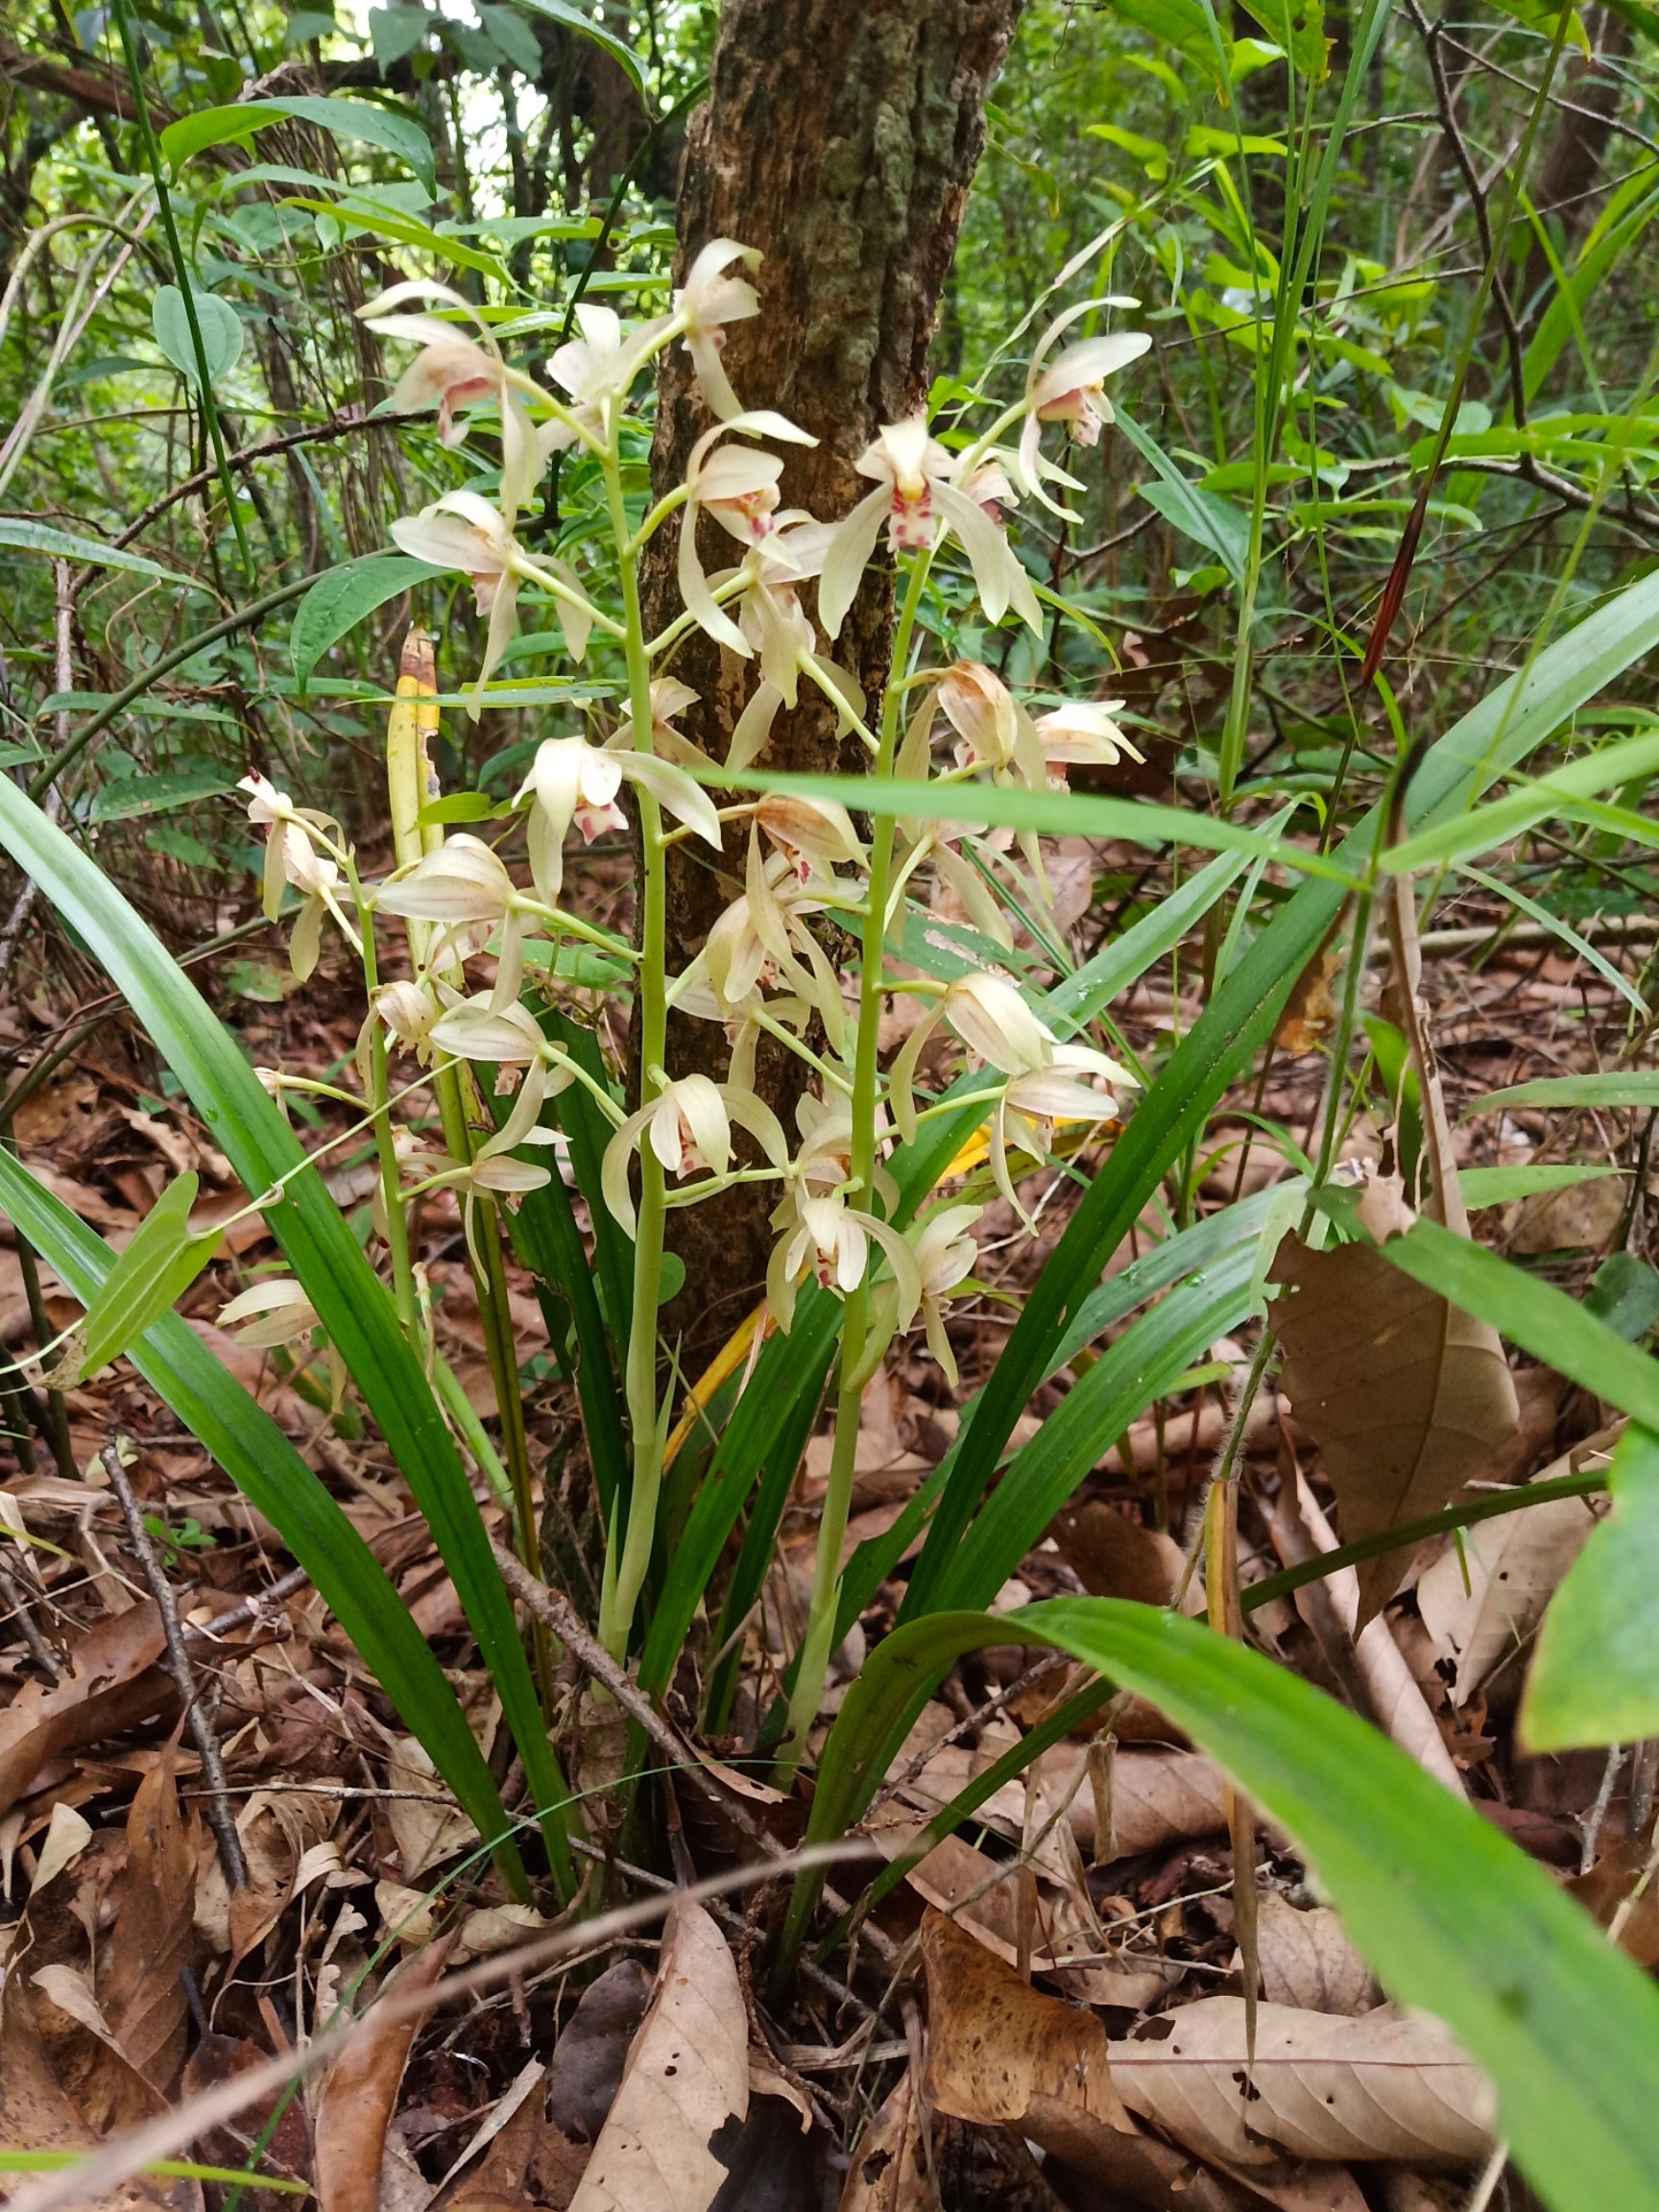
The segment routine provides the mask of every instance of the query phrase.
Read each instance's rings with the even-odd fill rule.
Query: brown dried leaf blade
[[[1394,1268],[1379,1252],[1359,1243],[1316,1253],[1292,1232],[1281,1243],[1269,1279],[1286,1287],[1273,1309],[1274,1324],[1286,1351],[1285,1382],[1298,1421],[1317,1441],[1340,1507],[1341,1535],[1352,1543],[1445,1506],[1513,1431],[1519,1418],[1515,1389],[1496,1333]],[[1376,1613],[1399,1576],[1399,1557],[1386,1553],[1359,1565],[1359,1626]]]
[[[1125,2104],[1201,2156],[1243,2168],[1284,2155],[1336,2161],[1390,2159],[1471,2164],[1488,2150],[1495,2102],[1491,2085],[1440,2023],[1426,2015],[1379,2011],[1354,2019],[1265,2004],[1257,2008],[1254,2063],[1248,2056],[1243,2000],[1218,1996],[1199,2001],[1147,2026],[1141,2035],[1109,2046],[1114,2078]]]
[[[711,1916],[698,1905],[677,1902],[666,1922],[656,1992],[629,2054],[627,2069],[571,2207],[571,2212],[706,2212],[728,2173],[711,2145],[730,2121],[746,2117],[749,2099],[748,2028],[742,1994],[732,1954]]]
[[[1016,1972],[941,1913],[929,1911],[923,1923],[921,1946],[927,1985],[928,2035],[924,2094],[934,2109],[952,2118],[1011,2129],[1126,2200],[1169,2212],[1237,2212],[1245,2200],[1233,2185],[1206,2172],[1185,2152],[1139,2132],[1113,2084],[1108,2039],[1098,2017],[1030,1988]]]

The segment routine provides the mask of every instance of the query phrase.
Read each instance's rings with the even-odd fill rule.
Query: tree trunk
[[[870,488],[853,467],[880,425],[916,412],[926,400],[929,346],[984,133],[984,96],[1005,56],[1020,0],[723,0],[709,102],[691,124],[680,193],[678,278],[702,246],[723,236],[761,250],[759,316],[731,327],[725,366],[745,408],[777,408],[821,441],[814,449],[784,448],[783,502],[833,520]],[[774,1192],[765,1184],[743,1186],[670,1218],[688,1279],[668,1326],[685,1334],[688,1371],[733,1328],[763,1282]],[[697,634],[678,651],[671,671],[698,692],[679,727],[717,760],[756,679],[752,667]],[[669,966],[677,973],[699,951],[715,918],[741,884],[743,842],[732,837],[722,865],[699,861],[685,845],[669,852]],[[691,445],[712,421],[693,382],[688,355],[676,346],[662,361],[652,477],[659,495],[682,480]],[[804,683],[799,709],[777,721],[764,764],[797,770],[862,767],[862,745],[838,746],[832,710]],[[874,699],[885,680],[894,623],[890,576],[869,581],[841,630],[833,654]],[[677,1017],[670,1028],[671,1071],[725,1076],[729,1050],[719,1025]],[[675,524],[652,541],[641,581],[648,631],[655,635],[678,611]],[[757,1083],[790,1132],[805,1071],[792,1054],[763,1047]],[[710,528],[705,552],[710,567],[728,564],[732,547]]]

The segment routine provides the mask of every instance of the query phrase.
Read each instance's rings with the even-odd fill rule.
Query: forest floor
[[[758,1961],[783,1886],[751,1887],[676,1919],[661,1960],[655,1923],[521,1971],[512,1949],[557,1927],[468,1857],[471,1832],[274,1533],[125,1362],[41,1407],[39,1429],[6,1436],[0,1480],[0,1941],[9,1987],[0,2044],[0,2144],[48,2150],[108,2134],[300,2045],[345,2005],[361,2012],[397,1964],[504,1963],[462,2000],[375,2032],[286,2104],[273,2093],[205,2133],[193,2154],[315,2188],[325,2209],[590,2205],[687,2212],[711,2200],[673,2164],[674,2129],[699,2136],[698,2093],[654,2086],[644,2123],[667,2146],[657,2183],[611,2194],[592,2146],[613,2105],[626,2118],[678,1987],[696,1986],[710,2017],[679,2032],[747,2054],[746,2118],[713,2136],[721,2207],[916,2212],[927,2204],[1427,2212],[1468,2204],[1488,2153],[1484,2088],[1436,2023],[1391,2010],[1296,1854],[1270,1830],[1257,1839],[1262,2021],[1286,2025],[1285,2050],[1245,2083],[1235,1876],[1221,1775],[1147,1707],[1118,1705],[1113,1734],[1066,1741],[895,1887],[845,1945],[769,2004]],[[1249,1620],[1258,1645],[1362,1712],[1581,1895],[1647,1966],[1659,1962],[1659,1901],[1641,1885],[1653,1825],[1651,1769],[1597,1754],[1527,1759],[1512,1727],[1530,1635],[1599,1503],[1580,1498],[1434,1540],[1405,1559],[1393,1600],[1356,1642],[1352,1570],[1264,1603]],[[324,1376],[230,1339],[214,1317],[276,1254],[259,1217],[241,1219],[182,1310],[325,1479],[445,1663],[485,1742],[497,1740],[490,1684],[432,1541],[385,1450]],[[26,1166],[116,1247],[182,1169],[201,1175],[200,1226],[245,1203],[227,1165],[113,1008],[19,1108],[12,1132]],[[1224,1433],[1250,1346],[1222,1340],[1193,1386],[1122,1436],[998,1599],[1000,1609],[1062,1592],[1174,1599],[1190,1516]],[[808,1587],[826,1446],[812,1444],[765,1601],[750,1627],[733,1730],[658,1775],[673,1863],[640,1868],[597,1820],[589,1897],[618,1905],[755,1858],[754,1830],[792,1843],[803,1815],[763,1781],[754,1739]],[[1593,1068],[1623,1047],[1627,1010],[1609,981],[1553,943],[1429,944],[1424,983],[1451,1111],[1503,1084]],[[1076,1189],[1054,1174],[1027,1185],[1045,1241],[985,1237],[993,1290],[952,1317],[959,1393],[918,1346],[870,1387],[850,1546],[889,1527],[944,1452]],[[1631,1117],[1508,1112],[1460,1124],[1468,1165],[1596,1161],[1626,1169],[1483,1217],[1479,1233],[1579,1289],[1646,1233],[1647,1149]],[[1009,1648],[962,1662],[918,1725],[866,1827],[887,1856],[1071,1687],[1067,1668]],[[1315,1126],[1326,1077],[1315,1008],[1211,1130],[1197,1211],[1286,1177]],[[1332,1546],[1331,1495],[1292,1410],[1270,1383],[1250,1412],[1239,1516],[1245,1585]],[[226,1002],[253,1059],[325,1078],[349,1061],[359,1017],[345,978],[284,990],[257,938],[244,948],[254,996]],[[1079,2106],[1059,2135],[1007,2101],[1006,2076],[1052,2058],[1056,1999],[1111,2044],[1113,2084],[1141,2127]],[[1482,1479],[1507,1485],[1587,1463],[1602,1415],[1545,1369],[1519,1369],[1520,1427]],[[421,1223],[438,1337],[480,1416],[496,1410],[456,1211],[441,1195]],[[553,1370],[530,1378],[527,1413],[552,1512],[579,1541],[589,1519],[571,1393]],[[0,1337],[12,1357],[79,1313],[48,1272],[36,1289],[11,1232],[0,1253]],[[26,1064],[75,1017],[69,989],[0,1009],[0,1048]],[[1142,1048],[1197,1012],[1197,971],[1186,998],[1142,985],[1114,1014]],[[132,2178],[101,2203],[229,2205],[226,2184]],[[892,1584],[838,1654],[831,1706],[894,1615]],[[343,1147],[327,1173],[347,1213],[367,1214],[373,1164]],[[263,2212],[303,2197],[253,2187],[238,2200]],[[1107,853],[1071,854],[1083,897]],[[1028,1408],[1027,1433],[1059,1400],[1064,1373]],[[1375,1156],[1378,1132],[1359,1122],[1344,1156]],[[541,1340],[532,1292],[516,1283],[528,1342]],[[669,1699],[664,1728],[688,1733],[693,1702]],[[1464,901],[1453,935],[1499,921]],[[1634,977],[1644,952],[1612,944],[1606,956]],[[1512,2177],[1490,2201],[1530,2202]],[[1100,918],[1071,913],[1083,949]],[[170,1656],[163,1603],[183,1631]]]

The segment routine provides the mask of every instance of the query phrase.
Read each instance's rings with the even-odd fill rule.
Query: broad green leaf
[[[1626,1249],[1613,1252],[1599,1268],[1584,1299],[1585,1308],[1625,1340],[1634,1343],[1643,1340],[1659,1320],[1659,1270]]]
[[[521,1881],[509,1820],[485,1760],[445,1672],[387,1575],[350,1520],[267,1412],[244,1390],[182,1319],[167,1312],[130,1350],[134,1365],[294,1553],[482,1837],[500,1845],[503,1863]],[[108,1246],[0,1146],[0,1209],[40,1252],[72,1293],[91,1308],[107,1284],[112,1264]]]
[[[539,78],[543,68],[541,50],[531,28],[512,6],[499,4],[499,0],[481,0],[477,12],[486,34],[498,51],[520,74],[533,81]]]
[[[1529,1080],[1487,1094],[1465,1110],[1464,1118],[1511,1106],[1533,1106],[1554,1109],[1635,1107],[1659,1107],[1659,1071],[1630,1070]]]
[[[1632,1425],[1620,1440],[1607,1475],[1613,1502],[1611,1515],[1598,1525],[1550,1604],[1526,1687],[1519,1721],[1522,1740],[1535,1754],[1636,1742],[1659,1735],[1659,1612],[1653,1598],[1659,1583],[1659,1436]]]
[[[554,20],[569,32],[599,46],[621,68],[638,95],[648,120],[653,112],[649,90],[641,61],[634,50],[613,33],[592,12],[569,0],[520,0],[532,12]]]
[[[1547,1281],[1426,1219],[1376,1249],[1392,1264],[1491,1327],[1541,1361],[1659,1433],[1659,1361],[1626,1341],[1580,1303]]]
[[[436,191],[435,166],[430,143],[423,130],[406,114],[362,101],[330,96],[299,96],[218,107],[182,117],[161,132],[161,153],[175,176],[193,155],[218,144],[246,139],[274,121],[301,119],[337,139],[355,140],[379,147],[404,163],[431,193]]]
[[[95,824],[148,817],[186,806],[207,798],[222,795],[234,788],[233,781],[212,767],[205,764],[126,779],[102,785],[93,797],[88,818]]]
[[[0,517],[0,548],[36,553],[45,557],[132,572],[194,588],[192,579],[161,565],[144,556],[57,529],[26,517]]]
[[[1228,46],[1219,36],[1213,12],[1200,5],[1200,0],[1113,0],[1114,12],[1168,43],[1200,67],[1216,85],[1223,84],[1228,73]]]
[[[294,617],[289,641],[290,659],[302,693],[319,660],[362,619],[418,584],[444,572],[399,552],[379,552],[359,557],[323,576],[301,599]]]
[[[516,1621],[469,1480],[416,1353],[399,1329],[390,1293],[373,1271],[325,1186],[234,1041],[154,933],[95,863],[8,780],[0,776],[0,843],[36,882],[106,969],[247,1190],[282,1192],[266,1207],[266,1219],[378,1426],[451,1575],[525,1767],[562,1887],[575,1882],[563,1829],[567,1794],[545,1727]]]
[[[1325,35],[1323,0],[1243,0],[1244,9],[1289,57],[1297,71],[1318,84],[1328,75],[1329,42]]]
[[[421,5],[396,4],[375,8],[369,12],[368,25],[373,57],[383,74],[420,46],[437,26],[438,19]]]
[[[510,281],[499,260],[471,249],[403,211],[360,194],[344,192],[336,202],[298,195],[282,202],[283,206],[302,209],[320,217],[332,228],[324,234],[333,238],[368,235],[432,254],[458,267],[473,270],[497,282]]]
[[[878,1647],[851,1687],[819,1766],[809,1839],[845,1835],[886,1767],[918,1695],[958,1657],[979,1646],[1011,1644],[1060,1648],[1162,1709],[1302,1848],[1390,1997],[1442,2017],[1497,2085],[1501,2128],[1527,2178],[1554,2212],[1655,2212],[1659,2205],[1659,2105],[1650,2089],[1659,2062],[1659,1992],[1539,1865],[1369,1725],[1282,1668],[1184,1617],[1118,1600],[1070,1598],[1003,1616],[949,1613],[898,1631]],[[785,1946],[803,1936],[816,1884],[801,1877]]]
[[[213,386],[234,367],[243,348],[243,323],[230,303],[216,295],[193,286],[193,298],[208,385]],[[190,328],[184,296],[177,285],[159,286],[153,301],[152,317],[155,338],[167,361],[189,382],[200,387],[203,379]]]
[[[1236,585],[1242,587],[1249,550],[1249,517],[1230,500],[1193,486],[1156,440],[1119,407],[1116,409],[1117,427],[1156,472],[1157,483],[1140,486],[1141,494],[1174,525],[1220,559]]]
[[[168,1185],[118,1257],[85,1314],[82,1327],[84,1352],[78,1378],[84,1382],[125,1352],[163,1314],[169,1312],[207,1262],[219,1241],[218,1231],[192,1237],[188,1218],[199,1190],[199,1175],[189,1170]]]

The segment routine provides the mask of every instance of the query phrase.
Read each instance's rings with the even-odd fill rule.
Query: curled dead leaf
[[[1609,1503],[1605,1496],[1551,1500],[1469,1527],[1418,1577],[1418,1606],[1427,1629],[1456,1666],[1450,1692],[1455,1704],[1462,1706],[1535,1631],[1551,1598]],[[1546,1467],[1534,1479],[1543,1482],[1607,1461],[1608,1453],[1579,1446]]]
[[[928,2173],[923,2113],[911,2072],[907,2069],[856,2144],[837,2212],[932,2212],[938,2201]]]
[[[166,1645],[157,1607],[147,1601],[100,1622],[77,1642],[58,1681],[29,1684],[15,1695],[0,1716],[0,1815],[10,1810],[48,1762],[165,1710],[176,1695],[171,1677],[157,1664]]]
[[[1186,2152],[1142,2133],[1114,2087],[1106,2030],[1095,2015],[1041,1993],[945,1915],[931,1911],[924,1919],[921,1946],[927,1985],[928,2039],[923,2090],[933,2109],[955,2119],[1011,2129],[1123,2198],[1168,2212],[1238,2212],[1246,2200],[1240,2191],[1199,2167]]]

